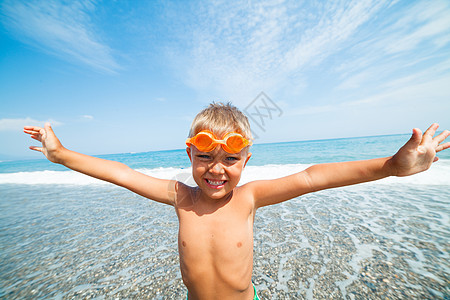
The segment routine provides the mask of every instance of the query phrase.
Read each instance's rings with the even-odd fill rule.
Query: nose
[[[221,163],[215,163],[209,168],[209,172],[213,174],[224,174],[224,169]]]

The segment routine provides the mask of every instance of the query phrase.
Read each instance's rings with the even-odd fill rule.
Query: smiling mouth
[[[205,181],[207,184],[209,186],[213,188],[218,188],[223,187],[226,182],[225,180],[215,180],[205,179]]]

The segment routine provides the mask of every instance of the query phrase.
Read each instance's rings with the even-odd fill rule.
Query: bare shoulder
[[[194,201],[193,200],[196,196],[198,193],[198,187],[193,187],[179,181],[173,181],[172,186],[170,190],[170,197],[173,203],[176,208],[192,206]]]
[[[234,193],[234,197],[240,205],[245,206],[251,207],[252,210],[258,209],[255,205],[255,196],[258,195],[254,192],[259,188],[256,188],[260,185],[260,181],[253,181],[242,185],[235,188]]]
[[[234,190],[234,197],[243,198],[247,200],[248,201],[253,201],[254,195],[254,183],[256,182],[250,182],[236,187]]]

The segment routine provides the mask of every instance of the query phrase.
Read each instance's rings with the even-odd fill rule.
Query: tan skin
[[[450,147],[450,142],[442,143],[450,134],[446,131],[434,137],[438,124],[433,124],[423,135],[420,130],[414,128],[412,137],[394,156],[369,160],[315,165],[299,173],[273,180],[256,181],[237,187],[242,172],[251,155],[247,148],[236,154],[228,154],[220,146],[210,152],[200,152],[193,145],[186,150],[191,161],[193,175],[198,187],[189,187],[180,182],[158,179],[135,171],[123,164],[77,153],[64,148],[48,123],[45,128],[26,126],[23,131],[40,142],[43,146],[29,148],[43,153],[50,161],[62,164],[76,171],[116,184],[155,201],[174,206],[179,220],[179,232],[178,243],[182,278],[189,292],[189,299],[253,299],[254,293],[251,281],[253,262],[253,223],[256,210],[260,207],[279,203],[304,194],[320,190],[375,180],[390,176],[407,176],[427,170],[437,158],[436,153]]]

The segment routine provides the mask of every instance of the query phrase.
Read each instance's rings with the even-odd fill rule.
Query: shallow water
[[[450,276],[449,253],[450,248],[449,213],[450,192],[447,186],[402,184],[366,184],[358,186],[325,191],[308,195],[274,206],[258,210],[255,222],[255,250],[253,280],[261,299],[446,299],[450,297],[449,280]],[[172,208],[149,201],[120,188],[109,185],[34,185],[2,184],[0,188],[0,262],[0,298],[66,299],[77,298],[89,299],[118,298],[182,299],[186,293],[179,271],[176,239],[178,226],[175,213]]]
[[[436,186],[425,189],[417,186],[363,185],[363,186],[332,190],[304,196],[281,205],[275,210],[261,209],[256,220],[254,280],[263,299],[447,299],[450,295],[449,275],[450,271],[449,256],[450,245],[449,216],[450,191],[447,186]]]

